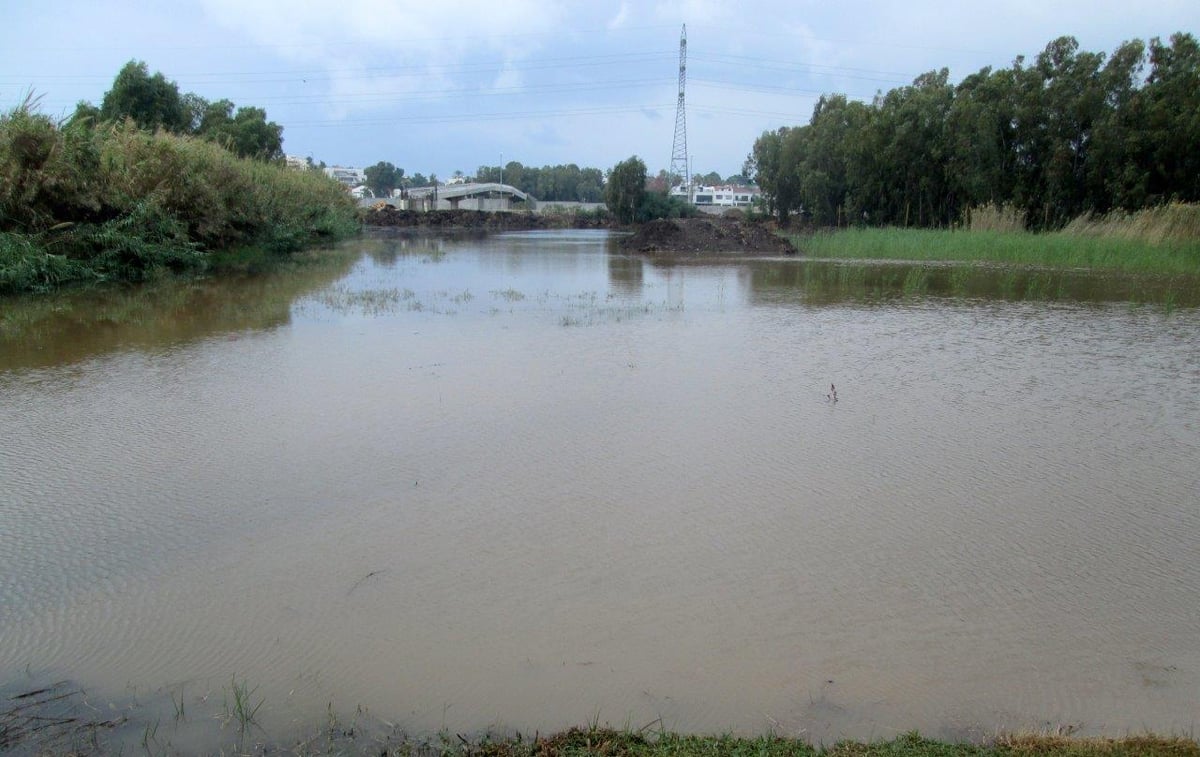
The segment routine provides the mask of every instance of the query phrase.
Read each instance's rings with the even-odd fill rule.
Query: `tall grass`
[[[879,228],[857,228],[790,237],[799,250],[814,257],[858,259],[969,262],[1061,268],[1080,268],[1173,275],[1200,275],[1200,205],[1174,203],[1130,214],[1116,213],[1101,217],[1080,217],[1060,231],[1039,233],[1024,231],[1019,216],[1011,209],[990,207],[974,211],[967,219],[966,228],[954,230]]]
[[[1101,216],[1087,215],[1076,218],[1064,228],[1063,233],[1083,237],[1106,237],[1140,241],[1160,247],[1197,242],[1200,238],[1200,205],[1175,202],[1130,213],[1117,211]]]
[[[140,131],[132,122],[94,127],[77,121],[59,124],[36,112],[29,101],[0,117],[0,292],[45,289],[84,279],[138,280],[163,271],[202,270],[210,265],[212,252],[250,246],[277,256],[293,252],[315,243],[345,236],[360,228],[354,203],[338,184],[317,173],[290,171],[279,165],[238,158],[216,144],[178,135]]]
[[[983,206],[968,209],[963,223],[969,230],[978,231],[1019,232],[1026,230],[1025,214],[1020,211],[1010,204],[997,205],[991,202]]]

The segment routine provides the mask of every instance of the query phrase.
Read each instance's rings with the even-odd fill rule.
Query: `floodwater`
[[[619,255],[604,232],[558,232],[457,239],[382,235],[348,243],[340,260],[254,277],[0,301],[0,691],[14,693],[65,679],[85,692],[88,706],[130,717],[127,738],[208,748],[227,735],[235,689],[261,702],[253,737],[283,744],[323,726],[330,713],[369,716],[412,733],[554,730],[590,722],[702,732],[782,733],[816,740],[889,738],[912,729],[947,738],[979,738],[1000,729],[1061,727],[1086,733],[1196,732],[1200,692],[1200,309],[1185,294],[1154,299],[1152,284],[1088,277],[833,264],[790,259],[672,264]]]

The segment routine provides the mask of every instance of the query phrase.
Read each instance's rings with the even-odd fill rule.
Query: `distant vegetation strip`
[[[1021,225],[1005,222],[1012,212],[992,207],[975,210],[964,227],[948,230],[861,227],[787,235],[804,255],[821,258],[992,263],[996,264],[1061,268],[1080,268],[1166,275],[1200,275],[1200,204],[1173,203],[1132,213],[1115,212],[1101,217],[1081,216],[1060,231],[1036,233],[1022,229]]]

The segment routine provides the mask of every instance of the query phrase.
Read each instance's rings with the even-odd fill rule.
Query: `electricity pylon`
[[[685,102],[686,66],[686,23],[681,30],[680,47],[677,111],[671,161],[668,171],[668,176],[671,187],[675,186],[677,180],[687,193],[689,203],[691,199],[691,181],[689,173],[689,157],[687,145]]]

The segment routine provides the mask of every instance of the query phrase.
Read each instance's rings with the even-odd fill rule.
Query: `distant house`
[[[358,185],[350,189],[350,194],[357,199],[372,198],[375,196],[370,189],[364,185]]]
[[[326,175],[348,186],[352,187],[366,183],[365,171],[363,169],[348,167],[334,166],[325,168]]]
[[[285,155],[285,164],[287,168],[294,170],[308,170],[309,166],[308,160],[306,157],[290,155]]]
[[[753,205],[761,195],[758,187],[739,185],[723,185],[709,186],[697,185],[691,189],[692,201],[694,205],[701,206],[741,207]],[[689,190],[683,186],[678,186],[671,189],[671,196],[687,198]]]

